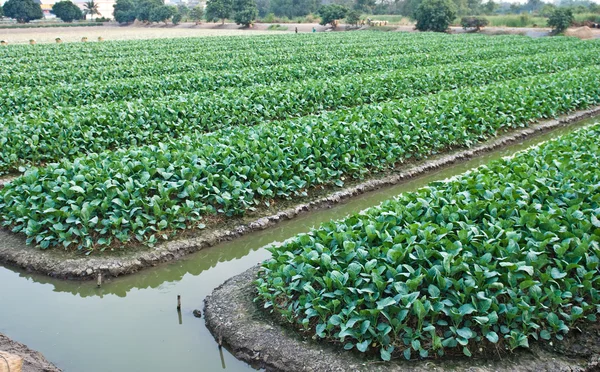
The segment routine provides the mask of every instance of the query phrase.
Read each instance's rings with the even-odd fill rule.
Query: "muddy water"
[[[55,280],[0,266],[0,332],[41,352],[52,362],[67,371],[217,371],[223,369],[231,371],[244,371],[252,369],[231,356],[226,350],[220,351],[204,325],[204,321],[193,317],[192,310],[202,307],[202,300],[217,286],[230,277],[269,257],[269,253],[262,247],[274,241],[281,241],[330,219],[337,219],[377,204],[400,193],[414,190],[430,182],[447,178],[582,126],[593,123],[593,118],[567,128],[561,128],[464,163],[458,164],[395,186],[362,195],[330,209],[308,213],[293,220],[284,222],[273,228],[198,252],[181,261],[146,270],[141,273],[107,282],[99,289],[96,284]],[[179,293],[182,297],[182,312],[180,317],[176,310],[176,297]]]

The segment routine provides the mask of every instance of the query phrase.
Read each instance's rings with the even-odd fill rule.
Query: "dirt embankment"
[[[60,372],[61,370],[48,361],[42,354],[29,348],[25,345],[15,341],[0,333],[0,350],[12,354],[17,355],[23,358],[23,372]],[[3,361],[0,357],[0,370],[4,371],[2,363]]]
[[[204,230],[194,237],[165,242],[152,249],[141,250],[133,250],[127,253],[119,252],[120,256],[100,256],[96,257],[78,256],[59,250],[41,250],[25,244],[25,237],[14,234],[5,229],[0,229],[0,262],[63,279],[95,280],[100,272],[103,278],[120,276],[134,273],[145,268],[182,258],[186,255],[251,232],[265,229],[309,211],[326,208],[360,194],[393,185],[454,163],[472,158],[478,155],[498,149],[515,142],[593,116],[600,114],[600,106],[591,109],[579,111],[555,120],[550,120],[535,124],[530,127],[509,132],[469,149],[460,149],[414,164],[404,165],[384,176],[366,181],[322,197],[314,196],[312,200],[272,214],[266,215],[250,222],[241,221],[227,224],[226,228],[217,228]]]
[[[230,279],[216,289],[205,300],[204,315],[207,326],[219,344],[224,346],[236,357],[256,367],[263,368],[269,371],[336,371],[401,372],[450,371],[479,372],[490,371],[549,371],[553,372],[600,371],[600,323],[593,324],[579,332],[575,330],[563,342],[548,344],[531,342],[531,349],[517,351],[512,354],[496,358],[445,358],[408,362],[401,359],[395,359],[388,363],[377,360],[371,360],[326,343],[319,343],[302,337],[275,321],[253,302],[256,291],[253,284],[260,266],[256,266]]]

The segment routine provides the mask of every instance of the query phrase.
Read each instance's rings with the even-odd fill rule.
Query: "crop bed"
[[[343,186],[345,180],[360,178],[455,148],[466,147],[529,123],[600,103],[599,43],[565,38],[531,39],[517,36],[441,35],[389,33],[345,33],[339,34],[262,36],[245,38],[189,39],[7,47],[0,49],[0,109],[0,173],[25,172],[0,191],[0,216],[3,226],[28,237],[28,242],[43,248],[59,246],[88,252],[138,243],[152,245],[178,231],[203,228],[208,216],[240,216],[280,200],[307,196],[314,188]]]
[[[600,190],[599,147],[600,125],[595,125],[448,180],[434,183],[415,192],[405,193],[394,199],[343,220],[326,223],[307,234],[301,234],[270,250],[274,257],[264,263],[257,282],[258,299],[268,311],[273,311],[303,332],[338,344],[348,350],[376,353],[385,361],[396,355],[409,359],[441,355],[458,350],[467,355],[528,347],[530,340],[562,340],[566,333],[587,321],[595,321],[600,303],[598,290],[600,254]]]

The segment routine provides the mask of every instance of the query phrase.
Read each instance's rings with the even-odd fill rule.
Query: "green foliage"
[[[136,20],[136,9],[133,0],[117,0],[113,6],[114,10],[113,13],[115,20],[119,23],[130,23]]]
[[[206,6],[206,20],[209,22],[215,22],[221,19],[223,25],[226,18],[230,17],[233,10],[233,0],[208,0]]]
[[[84,3],[84,14],[89,14],[93,20],[94,15],[100,15],[99,10],[99,3],[98,3],[93,0],[90,0]]]
[[[177,13],[177,8],[173,6],[161,5],[163,6],[157,6],[152,8],[149,14],[149,22],[163,22],[167,24],[169,20]]]
[[[83,18],[83,13],[80,8],[69,0],[66,0],[55,3],[52,8],[53,13],[64,22],[71,22],[74,20],[78,20]]]
[[[465,29],[471,28],[475,28],[478,31],[483,27],[487,26],[489,24],[489,20],[487,18],[483,17],[462,17],[461,22],[461,26]]]
[[[336,28],[338,20],[342,19],[345,17],[349,10],[348,8],[342,5],[336,4],[332,4],[323,6],[319,9],[318,13],[321,18],[320,24],[323,25],[331,24],[331,25]]]
[[[58,90],[52,85],[46,90],[36,87],[36,93],[26,97],[13,91],[0,94],[0,105],[10,116],[0,121],[4,129],[1,134],[7,138],[0,153],[0,171],[15,170],[26,162],[37,164],[112,148],[158,143],[165,137],[176,139],[186,136],[189,131],[208,132],[226,126],[253,125],[272,120],[289,119],[343,106],[352,106],[431,93],[456,87],[490,83],[496,81],[547,73],[595,64],[600,46],[577,52],[563,52],[563,48],[577,48],[580,42],[559,43],[560,49],[549,48],[535,42],[535,48],[520,50],[510,42],[503,48],[483,48],[488,42],[483,39],[481,44],[473,43],[468,50],[458,53],[452,49],[429,58],[426,54],[391,55],[380,59],[345,61],[323,65],[322,61],[302,65],[301,69],[283,67],[258,70],[240,70],[237,80],[231,80],[231,72],[216,74],[212,72],[184,74],[182,79],[174,75],[168,85],[155,79],[136,81],[134,85],[125,86],[119,81],[119,89],[108,83],[91,90],[87,82],[79,91],[72,86]],[[447,42],[436,46],[402,45],[398,52],[418,51],[425,47],[429,53],[451,45]],[[248,92],[247,86],[258,79],[266,85]],[[224,124],[222,113],[236,106],[236,111]],[[35,110],[42,103],[55,108],[50,112]],[[61,123],[69,123],[71,130],[66,134]],[[548,53],[532,57],[528,55],[542,50]],[[309,74],[313,79],[299,80]],[[219,89],[233,84],[236,88]],[[126,98],[135,101],[115,102]],[[60,104],[68,106],[61,109],[55,107]],[[339,55],[344,55],[344,48],[340,48]],[[466,70],[457,69],[457,63]],[[191,68],[198,65],[190,61]],[[221,91],[217,97],[213,90]],[[15,95],[23,98],[15,101]],[[71,106],[83,106],[77,110]],[[308,60],[315,58],[306,54]],[[278,79],[288,80],[282,84]],[[106,123],[112,123],[109,130]]]
[[[418,7],[415,12],[416,28],[421,31],[428,31],[445,32],[450,24],[456,17],[456,7],[451,0],[424,0]]]
[[[190,11],[190,8],[185,4],[181,3],[177,5],[177,11],[182,17],[186,17],[189,15]]]
[[[203,7],[199,6],[196,6],[190,10],[190,15],[189,13],[190,19],[191,19],[197,24],[201,23],[202,18],[204,14],[204,10]]]
[[[2,20],[4,16],[4,10],[2,6],[0,6],[0,20]]]
[[[153,8],[157,7],[164,6],[164,0],[139,0],[136,4],[136,20],[143,22],[150,22],[150,15]]]
[[[273,25],[269,25],[268,30],[280,31],[284,31],[288,30],[288,28],[287,26],[283,26],[279,24],[271,24]]]
[[[351,25],[356,25],[359,23],[361,14],[359,11],[355,10],[351,10],[347,12],[346,17],[346,23],[350,24]]]
[[[297,17],[302,17],[312,13],[316,12],[319,7],[320,3],[318,0],[269,0],[269,11],[280,17],[284,16],[290,19]]]
[[[361,13],[371,13],[375,7],[376,5],[376,1],[374,0],[356,0],[353,5],[353,9],[359,12],[359,17]]]
[[[172,16],[172,21],[174,25],[178,25],[182,19],[182,17],[181,13],[177,12]]]
[[[5,16],[11,18],[16,19],[18,23],[27,23],[33,20],[39,19],[43,18],[43,13],[40,4],[35,2],[34,0],[9,0],[4,3],[3,8],[3,12]]]
[[[307,234],[301,234],[270,250],[274,256],[264,263],[257,282],[258,301],[303,331],[361,352],[377,352],[384,361],[395,355],[409,359],[440,355],[457,348],[467,356],[484,351],[528,347],[530,339],[562,339],[569,330],[586,321],[595,322],[600,296],[594,283],[600,279],[600,188],[598,184],[600,152],[597,142],[600,126],[597,125],[496,162],[447,181],[437,182],[340,221],[328,222]]]
[[[530,78],[516,79],[479,88],[466,89],[324,113],[319,116],[254,126],[225,128],[206,134],[192,134],[176,141],[94,154],[71,161],[50,164],[43,168],[33,168],[0,190],[0,215],[5,226],[28,236],[28,242],[47,248],[59,245],[87,250],[100,249],[107,245],[138,241],[150,245],[169,237],[169,231],[198,226],[203,215],[216,213],[228,216],[241,215],[275,198],[286,199],[305,195],[306,190],[321,185],[343,185],[342,178],[359,178],[370,172],[382,171],[408,160],[421,159],[452,147],[469,146],[508,128],[523,126],[534,120],[598,103],[600,99],[600,67],[590,67]]]
[[[561,8],[557,8],[550,16],[547,23],[549,27],[553,28],[553,34],[558,34],[562,33],[573,23],[574,19],[573,12],[569,9]]]
[[[236,24],[241,25],[248,27],[253,24],[256,19],[258,15],[258,11],[256,5],[255,0],[233,0],[233,17]]]

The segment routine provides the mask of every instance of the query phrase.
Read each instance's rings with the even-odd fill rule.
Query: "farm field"
[[[55,39],[59,37],[65,42],[80,42],[83,37],[87,37],[90,42],[96,42],[100,36],[105,40],[128,40],[151,39],[179,38],[221,36],[250,35],[270,34],[272,32],[264,30],[242,30],[237,27],[219,28],[212,24],[197,26],[188,24],[175,27],[125,27],[109,25],[94,27],[58,27],[46,28],[0,29],[0,40],[5,40],[10,44],[28,44],[31,39],[35,40],[38,43],[55,43]]]
[[[301,234],[270,250],[274,256],[265,262],[257,283],[258,297],[268,311],[273,311],[301,331],[338,344],[346,349],[376,354],[385,361],[397,356],[410,360],[436,355],[477,354],[528,347],[533,340],[562,340],[568,332],[596,320],[597,307],[600,302],[597,285],[600,257],[600,211],[598,179],[600,175],[598,167],[600,125],[595,125],[442,182],[435,182],[414,192],[410,192],[342,220],[326,223],[306,234]]]
[[[561,38],[532,39],[518,36],[442,35],[390,33],[342,33],[334,34],[179,39],[7,47],[0,49],[0,81],[5,88],[0,94],[0,173],[26,172],[0,190],[0,219],[5,227],[26,236],[29,243],[43,249],[54,248],[92,253],[136,244],[153,245],[186,230],[196,231],[234,216],[248,215],[282,201],[303,198],[323,187],[332,188],[455,148],[468,147],[511,129],[524,127],[535,121],[598,104],[600,97],[598,54],[600,42]]]

